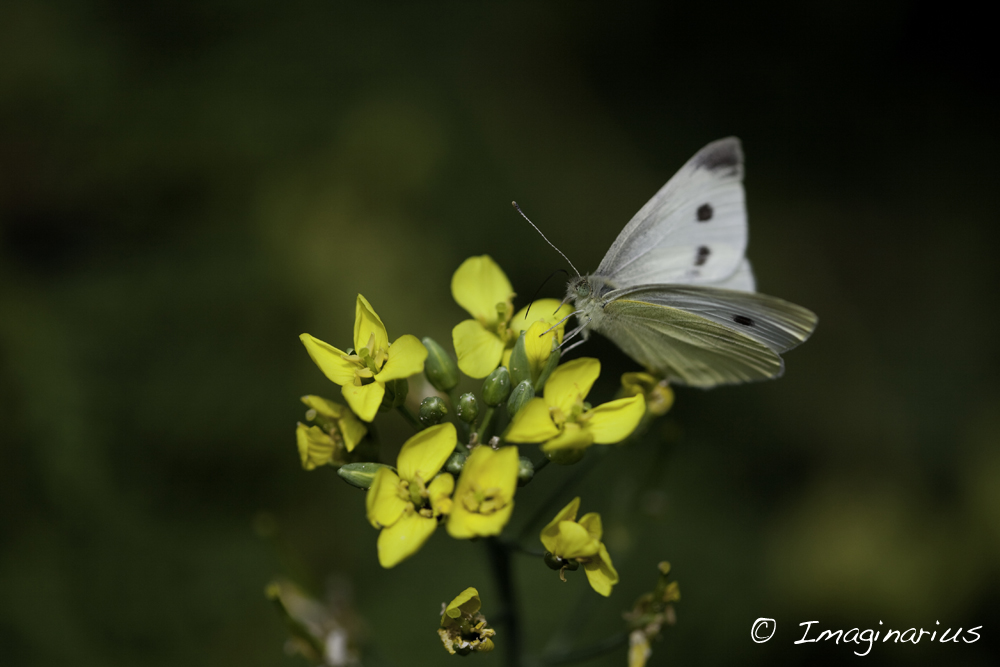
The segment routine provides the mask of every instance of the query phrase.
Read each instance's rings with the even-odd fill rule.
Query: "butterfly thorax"
[[[578,321],[582,323],[589,323],[590,327],[597,328],[604,316],[603,309],[604,295],[613,290],[617,287],[604,277],[593,275],[573,277],[567,285],[567,299],[574,302],[578,315]]]

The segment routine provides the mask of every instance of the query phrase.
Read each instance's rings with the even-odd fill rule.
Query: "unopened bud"
[[[444,466],[445,471],[453,475],[458,476],[464,467],[468,454],[462,451],[457,450],[450,455]]]
[[[354,486],[363,489],[369,489],[379,468],[386,467],[392,468],[384,464],[372,462],[349,463],[338,468],[337,472],[345,481]]]
[[[479,413],[479,406],[477,398],[473,393],[469,392],[461,395],[458,401],[458,405],[456,409],[457,416],[465,423],[471,423],[475,421]]]
[[[433,387],[442,392],[448,392],[458,384],[460,375],[455,361],[436,341],[426,336],[422,341],[428,353],[424,366],[424,371],[427,378]]]
[[[391,380],[385,383],[385,392],[381,406],[386,409],[398,408],[404,404],[409,390],[408,381],[405,377],[399,379]]]
[[[546,381],[557,366],[560,358],[560,350],[557,348],[552,351],[534,384],[535,393],[540,393],[542,390]]]
[[[511,418],[518,413],[523,406],[535,396],[534,390],[530,380],[524,380],[514,387],[508,399],[507,404],[508,412]]]
[[[531,369],[525,346],[525,332],[522,332],[519,337],[512,350],[509,361],[509,370],[512,384],[516,386],[522,382],[531,380]]]
[[[501,366],[488,375],[483,384],[482,395],[487,406],[494,407],[498,406],[506,401],[511,391],[511,382],[509,373],[506,367]]]
[[[530,482],[536,472],[533,464],[527,457],[521,456],[519,458],[518,477],[518,486],[523,486]]]
[[[443,400],[436,396],[431,396],[424,399],[419,406],[418,418],[420,422],[425,428],[436,425],[442,421],[448,412],[447,406]]]

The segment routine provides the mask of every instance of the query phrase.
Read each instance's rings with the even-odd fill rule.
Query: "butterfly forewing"
[[[688,161],[627,224],[604,257],[596,273],[620,288],[655,283],[714,283],[728,279],[741,267],[747,242],[747,227],[743,185],[743,155],[738,138],[730,137],[709,144]]]
[[[809,338],[817,323],[817,316],[807,309],[777,298],[761,294],[743,292],[704,286],[683,286],[652,285],[642,287],[613,291],[604,296],[606,300],[627,299],[680,310],[712,321],[762,343],[775,352],[782,353],[795,347]]]
[[[648,369],[664,376],[673,382],[702,388],[781,377],[784,367],[780,356],[763,343],[711,320],[685,311],[626,297],[607,303],[603,310],[603,316],[595,329],[612,340],[625,352]]]

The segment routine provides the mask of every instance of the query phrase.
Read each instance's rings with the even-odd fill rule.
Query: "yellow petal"
[[[389,347],[388,335],[382,322],[369,303],[362,295],[358,294],[356,305],[356,315],[354,331],[354,338],[355,352],[363,347],[369,347],[369,341],[374,334],[374,344],[369,349],[373,356],[378,350],[383,350]]]
[[[453,274],[451,285],[452,295],[456,302],[471,315],[485,324],[494,324],[498,322],[497,305],[510,303],[514,295],[512,287],[507,277],[497,264],[487,255],[467,258]]]
[[[378,557],[380,565],[385,568],[391,568],[418,551],[434,532],[438,523],[434,518],[425,517],[414,511],[408,509],[399,520],[391,526],[383,529],[377,541]]]
[[[513,497],[517,487],[517,475],[519,467],[518,447],[508,446],[495,450],[488,446],[480,446],[473,449],[465,463],[461,478],[476,482],[481,488],[497,488],[505,498]],[[468,478],[465,477],[468,470]]]
[[[350,410],[344,408],[342,417],[336,421],[344,442],[345,447],[349,453],[357,446],[367,433],[367,429]]]
[[[317,426],[308,427],[300,422],[296,429],[297,444],[302,465],[305,470],[312,470],[318,467],[332,462],[336,449],[336,445],[330,436]]]
[[[599,558],[596,558],[585,564],[585,570],[589,581],[593,589],[600,594],[606,597],[610,595],[613,586],[619,582],[619,576],[612,563],[609,555],[604,545],[600,543],[599,554]]]
[[[554,552],[555,546],[555,540],[558,534],[558,527],[561,522],[568,521],[575,521],[580,503],[580,497],[576,497],[556,515],[554,519],[548,523],[542,531],[540,538],[543,544],[549,552]]]
[[[312,359],[328,379],[339,385],[346,385],[353,382],[357,366],[343,358],[344,352],[308,334],[300,334],[300,339]]]
[[[436,476],[427,488],[430,502],[435,516],[450,513],[452,506],[451,496],[455,487],[455,481],[453,476],[449,473],[445,472]]]
[[[377,376],[379,382],[387,382],[391,380],[406,378],[422,372],[428,353],[425,347],[414,335],[402,335],[388,348],[388,359]]]
[[[372,422],[381,404],[385,391],[384,385],[377,381],[365,385],[357,386],[353,384],[347,384],[342,387],[342,395],[354,413],[365,422]]]
[[[592,436],[595,443],[600,444],[611,444],[620,442],[629,436],[635,430],[645,413],[645,400],[641,394],[635,396],[614,400],[596,407],[587,413],[585,428]]]
[[[469,587],[453,599],[447,606],[445,612],[445,616],[452,618],[459,618],[463,613],[473,614],[481,608],[481,602],[477,588]]]
[[[491,372],[499,366],[504,349],[504,344],[497,335],[488,331],[476,320],[465,320],[454,327],[452,332],[453,344],[458,360],[458,365],[462,372],[475,379],[485,378]]]
[[[592,537],[599,541],[602,539],[603,533],[601,517],[598,513],[592,512],[581,517],[578,523],[585,528]]]
[[[593,358],[579,358],[560,365],[552,373],[545,385],[543,394],[546,402],[550,407],[557,407],[567,414],[571,413],[576,403],[583,400],[600,374],[600,362]]]
[[[557,534],[553,544],[554,548],[550,552],[557,556],[568,559],[592,557],[598,553],[600,546],[600,542],[594,539],[582,525],[572,521],[561,521],[557,527]]]
[[[543,368],[551,355],[556,335],[555,330],[545,334],[542,333],[550,326],[543,322],[536,322],[527,329],[525,336],[525,350],[529,363],[532,378],[538,378]]]
[[[458,482],[447,527],[449,534],[453,537],[460,539],[499,534],[510,518],[514,505],[513,497],[517,486],[518,452],[517,447],[504,447],[496,452],[488,446],[482,445],[473,450],[466,462]],[[467,496],[475,494],[477,490],[491,490],[502,504],[498,509],[485,513],[470,511],[463,502]]]
[[[300,400],[308,407],[315,410],[319,414],[334,419],[340,419],[344,413],[349,413],[349,410],[344,406],[321,397],[313,395],[302,396]]]
[[[573,422],[567,422],[558,436],[546,442],[542,446],[542,451],[547,452],[559,450],[579,449],[583,449],[590,446],[593,442],[593,436],[588,430]]]
[[[398,496],[400,478],[388,467],[379,467],[366,496],[366,513],[369,521],[376,529],[392,525],[398,521],[408,504]]]
[[[505,441],[515,443],[542,443],[559,435],[559,429],[552,421],[548,407],[543,399],[537,397],[530,400],[516,415],[510,427],[504,436]]]
[[[531,324],[540,321],[547,325],[543,330],[550,328],[568,316],[573,310],[569,304],[560,306],[560,300],[547,298],[537,300],[528,306],[519,310],[511,321],[510,326],[517,334],[528,329]],[[555,331],[561,344],[565,328],[565,322],[559,325]]]
[[[454,450],[457,440],[457,433],[453,424],[447,422],[426,429],[413,436],[404,443],[397,459],[397,468],[402,479],[412,480],[418,476],[427,484],[441,468]]]

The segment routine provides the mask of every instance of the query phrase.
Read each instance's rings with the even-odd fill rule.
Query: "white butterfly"
[[[781,377],[785,366],[780,354],[804,342],[816,327],[818,317],[806,309],[774,297],[754,293],[755,281],[748,261],[744,257],[748,238],[743,185],[743,156],[739,140],[733,136],[710,143],[689,160],[625,226],[594,273],[569,280],[566,301],[574,301],[579,326],[565,336],[563,343],[579,333],[586,339],[591,329],[605,335],[640,364],[678,384],[706,387]]]

